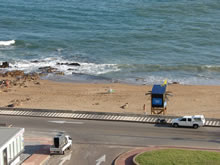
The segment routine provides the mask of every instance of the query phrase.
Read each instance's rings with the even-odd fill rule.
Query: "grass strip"
[[[177,149],[163,149],[159,150],[146,152],[136,157],[136,161],[141,165],[220,165],[220,152],[201,151]]]

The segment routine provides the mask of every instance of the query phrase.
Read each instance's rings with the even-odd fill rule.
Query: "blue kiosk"
[[[165,84],[161,85],[154,85],[152,89],[151,96],[151,114],[161,114],[165,115],[167,110],[167,101],[165,96],[166,94],[166,89],[167,85]]]

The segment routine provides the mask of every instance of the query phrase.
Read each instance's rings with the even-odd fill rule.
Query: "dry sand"
[[[74,110],[112,112],[129,113],[137,113],[144,114],[143,105],[146,105],[147,114],[150,114],[151,103],[150,100],[150,96],[145,96],[145,93],[152,89],[152,86],[119,84],[114,83],[112,84],[93,84],[56,82],[45,80],[38,80],[36,81],[28,81],[21,85],[10,85],[10,87],[2,87],[0,90],[0,106],[5,107],[16,102],[13,106],[21,108],[36,108],[49,109]],[[172,92],[173,96],[169,98],[167,115],[191,115],[202,114],[206,117],[220,118],[220,86],[208,86],[174,85],[174,84],[168,86],[167,90]],[[113,89],[113,93],[109,93],[109,89]],[[120,107],[124,105],[128,103],[124,109]]]

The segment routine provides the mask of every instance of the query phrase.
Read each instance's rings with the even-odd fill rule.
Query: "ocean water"
[[[19,69],[28,72],[39,72],[39,67],[48,66],[56,68],[60,71],[64,72],[65,76],[48,75],[46,78],[55,80],[97,82],[112,81],[141,84],[148,84],[161,83],[164,79],[168,79],[168,82],[178,82],[182,84],[220,85],[220,0],[109,0],[38,0],[34,1],[18,0],[8,0],[0,2],[0,62],[9,61],[11,66],[8,70]],[[57,63],[72,63],[75,62],[81,65],[77,66],[58,65]]]

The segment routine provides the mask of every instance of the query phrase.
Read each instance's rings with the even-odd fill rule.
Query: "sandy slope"
[[[0,91],[0,107],[6,106],[15,102],[20,102],[14,106],[16,107],[29,108],[41,108],[73,110],[98,111],[115,112],[120,112],[125,113],[129,112],[136,113],[143,113],[143,105],[146,104],[147,113],[150,114],[150,97],[145,95],[146,92],[152,89],[152,86],[141,86],[122,84],[87,84],[54,82],[45,80],[38,80],[39,83],[28,81],[22,86],[17,85],[8,87],[2,87]],[[186,115],[203,114],[208,117],[220,118],[220,86],[203,86],[169,85],[168,90],[172,92],[173,96],[169,98],[167,115]],[[125,109],[119,108],[128,102],[128,105]],[[113,93],[108,92],[110,88],[113,89]]]

